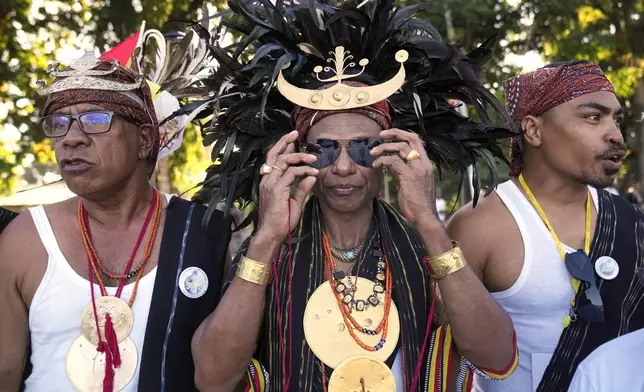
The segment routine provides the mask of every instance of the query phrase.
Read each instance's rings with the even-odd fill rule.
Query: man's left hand
[[[403,216],[413,224],[417,224],[421,219],[426,222],[431,219],[440,222],[436,208],[433,164],[427,155],[422,141],[417,134],[397,129],[383,130],[380,135],[385,142],[372,149],[371,154],[378,157],[372,166],[376,168],[384,166],[391,171],[398,184],[398,200]],[[414,150],[420,156],[415,159],[408,159]],[[382,155],[389,152],[391,155]]]

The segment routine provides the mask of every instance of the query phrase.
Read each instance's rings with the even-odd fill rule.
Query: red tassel
[[[121,365],[120,350],[119,352],[118,341],[116,335],[110,315],[106,313],[105,331],[107,346],[111,354],[113,362],[114,368],[119,368]]]
[[[114,382],[114,373],[112,357],[111,353],[106,342],[100,341],[98,346],[97,351],[105,354],[105,373],[103,383],[103,392],[113,392],[114,390],[113,386]]]

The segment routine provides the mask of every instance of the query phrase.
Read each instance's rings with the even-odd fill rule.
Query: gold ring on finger
[[[279,167],[275,165],[273,165],[272,168],[279,171],[279,172],[283,173],[285,171]]]
[[[273,169],[274,168],[269,165],[265,163],[260,168],[260,175],[264,176],[270,174],[272,171]]]
[[[416,160],[421,158],[421,156],[417,150],[414,149],[410,150],[410,151],[405,159],[407,161]]]

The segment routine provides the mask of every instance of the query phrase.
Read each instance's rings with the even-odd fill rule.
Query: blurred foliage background
[[[615,86],[626,113],[623,129],[630,151],[617,184],[623,193],[635,182],[644,179],[644,136],[641,119],[644,108],[644,0],[531,0],[434,0],[422,15],[434,23],[448,41],[459,42],[464,50],[470,50],[492,34],[498,37],[494,58],[488,65],[482,77],[487,86],[503,101],[502,81],[514,74],[531,70],[547,62],[584,59],[600,63]],[[81,50],[97,49],[103,52],[136,32],[145,19],[148,28],[170,31],[182,27],[168,21],[199,19],[205,2],[212,11],[226,9],[225,1],[177,0],[4,0],[0,5],[0,77],[0,194],[10,194],[21,188],[40,185],[58,178],[50,142],[43,138],[37,124],[38,110],[44,102],[36,93],[35,81],[45,77],[45,69],[50,60],[68,62],[79,55]],[[182,147],[159,165],[157,183],[164,191],[178,193],[188,190],[202,179],[210,157],[209,152],[203,148],[197,128],[188,128]],[[458,200],[458,179],[445,172],[439,184],[450,209]],[[395,189],[393,185],[387,192],[394,199]],[[406,0],[400,4],[416,2]]]

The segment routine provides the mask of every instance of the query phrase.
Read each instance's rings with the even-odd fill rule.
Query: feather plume
[[[336,7],[314,0],[298,3],[287,0],[228,0],[230,13],[223,15],[219,29],[223,26],[238,36],[240,41],[225,47],[208,41],[209,57],[218,61],[208,78],[200,81],[206,90],[198,96],[210,98],[210,104],[198,106],[210,117],[203,125],[204,142],[214,145],[212,166],[196,199],[210,204],[210,209],[222,208],[227,212],[234,203],[244,206],[257,201],[260,167],[271,144],[291,129],[290,114],[294,106],[273,87],[279,71],[285,64],[292,63],[284,73],[290,84],[313,90],[321,85],[312,72],[314,67],[326,63],[322,54],[332,52],[336,46],[343,46],[357,58],[366,58],[370,61],[365,72],[358,80],[371,85],[389,80],[400,67],[393,55],[402,48],[410,54],[405,66],[407,75],[406,84],[389,99],[393,109],[393,126],[417,132],[426,144],[427,153],[440,170],[444,167],[453,168],[465,177],[468,166],[475,165],[473,185],[477,199],[480,186],[479,167],[489,170],[495,186],[497,180],[496,159],[505,159],[497,140],[515,135],[514,123],[499,102],[478,82],[481,68],[491,55],[494,37],[488,39],[469,54],[462,53],[457,46],[444,42],[435,27],[415,16],[427,6],[420,4],[397,8],[393,0],[348,1]],[[470,119],[460,115],[451,103],[451,98],[467,103],[473,115]]]

